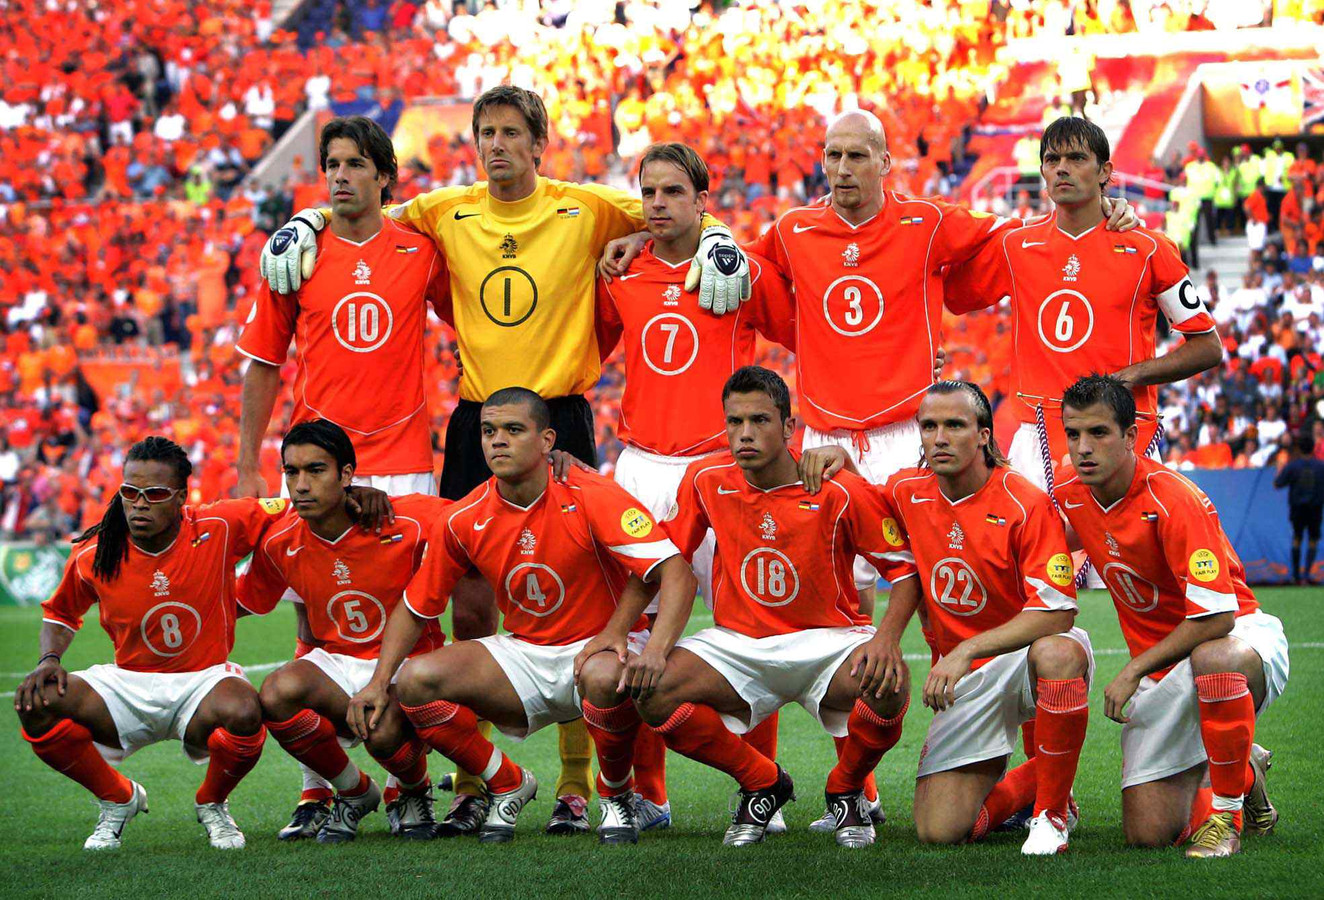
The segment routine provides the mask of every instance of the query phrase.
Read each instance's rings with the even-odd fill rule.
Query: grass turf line
[[[1317,896],[1324,892],[1320,863],[1324,849],[1324,791],[1305,763],[1318,755],[1317,733],[1324,716],[1324,634],[1317,589],[1282,588],[1257,591],[1265,609],[1283,619],[1294,652],[1290,687],[1257,729],[1257,740],[1276,751],[1269,792],[1283,815],[1275,835],[1246,839],[1242,855],[1233,861],[1188,862],[1176,851],[1130,851],[1121,846],[1118,726],[1102,716],[1102,689],[1124,663],[1122,655],[1102,655],[1091,695],[1090,727],[1075,790],[1084,818],[1066,856],[1025,860],[1018,851],[1024,834],[999,835],[980,845],[935,849],[917,844],[910,815],[914,768],[931,713],[914,700],[902,740],[877,771],[889,820],[874,847],[859,853],[839,850],[828,835],[811,835],[805,827],[822,812],[821,790],[833,758],[830,740],[802,710],[784,710],[779,755],[796,780],[800,801],[786,808],[790,834],[738,852],[720,846],[733,784],[724,775],[674,755],[667,757],[675,828],[645,835],[636,848],[598,848],[594,838],[551,838],[540,832],[550,812],[557,767],[555,729],[548,729],[522,744],[500,741],[513,758],[538,772],[545,789],[523,815],[515,844],[484,848],[469,840],[415,844],[391,839],[382,812],[366,818],[358,842],[340,847],[280,844],[274,837],[297,799],[298,767],[270,740],[262,761],[232,797],[232,810],[249,844],[236,854],[211,850],[193,814],[192,796],[203,774],[170,742],[146,749],[125,763],[124,772],[148,788],[152,811],[131,823],[119,854],[88,855],[80,847],[95,822],[94,802],[81,788],[39,763],[20,736],[15,718],[0,733],[0,759],[7,777],[0,799],[0,897],[104,898],[113,897],[270,897],[273,893],[399,897],[405,891],[468,893],[481,897],[604,897],[636,892],[682,897],[822,896],[864,891],[893,895],[994,896],[1033,891],[1056,897],[1188,895]],[[293,614],[284,608],[270,616],[240,620],[234,661],[251,665],[285,658],[293,645]],[[22,672],[36,656],[39,610],[0,609],[0,672]],[[1084,595],[1080,620],[1099,649],[1124,646],[1111,604],[1101,591]],[[91,618],[66,657],[71,670],[111,659],[109,641]],[[902,646],[910,654],[925,649],[913,625]],[[912,663],[913,688],[921,686],[928,665]],[[353,756],[380,780],[382,773],[359,749]],[[450,767],[436,754],[429,757],[434,775]],[[438,795],[439,816],[450,795]]]

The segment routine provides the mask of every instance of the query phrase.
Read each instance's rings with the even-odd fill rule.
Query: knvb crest
[[[1105,542],[1107,546],[1108,552],[1111,556],[1117,557],[1121,556],[1118,542],[1110,532],[1105,532]]]
[[[681,292],[679,285],[672,284],[668,286],[663,293],[663,306],[675,306],[679,305],[679,300]]]
[[[949,549],[963,550],[965,537],[963,530],[958,523],[954,523],[947,536],[949,540]]]
[[[155,596],[168,596],[170,592],[170,582],[165,573],[158,569],[154,573],[151,583],[151,588]]]
[[[507,233],[499,246],[503,259],[515,259],[518,249],[518,244],[512,233]]]
[[[1078,258],[1073,253],[1063,268],[1063,282],[1077,282],[1081,269],[1081,264]]]
[[[844,267],[858,267],[860,258],[860,250],[859,246],[856,242],[852,242],[847,245],[842,254],[843,260]]]
[[[537,539],[533,532],[527,528],[522,530],[518,539],[518,543],[521,549],[521,554],[530,555],[534,553],[536,548]]]
[[[364,260],[360,259],[357,263],[353,272],[353,276],[357,285],[370,285],[371,269]]]
[[[775,521],[769,513],[765,512],[760,524],[760,528],[763,540],[772,541],[776,539],[777,525]]]
[[[342,560],[336,559],[333,566],[333,576],[339,585],[345,585],[351,583],[351,573],[349,568]]]

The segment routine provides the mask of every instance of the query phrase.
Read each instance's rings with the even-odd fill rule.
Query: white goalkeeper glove
[[[291,294],[299,289],[303,281],[311,276],[316,261],[316,236],[327,224],[327,218],[316,208],[305,208],[294,215],[292,219],[272,234],[262,251],[260,259],[260,272],[263,279],[267,281],[272,291],[279,294]]]
[[[699,306],[719,316],[736,309],[751,296],[750,272],[747,257],[736,242],[728,228],[718,225],[705,229],[702,233],[698,249],[686,277],[685,289],[690,292],[699,289]]]

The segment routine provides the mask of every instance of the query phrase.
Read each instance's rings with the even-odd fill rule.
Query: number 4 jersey
[[[392,499],[395,523],[383,526],[380,533],[353,526],[333,541],[318,536],[292,508],[273,526],[254,555],[251,568],[239,581],[239,602],[255,614],[272,611],[288,586],[302,598],[313,637],[329,652],[367,659],[378,658],[384,625],[420,563],[430,528],[452,504],[441,498],[416,494]],[[437,621],[429,621],[412,652],[426,652],[443,646],[444,636]]]
[[[282,499],[225,500],[198,507],[184,507],[180,532],[170,546],[156,554],[143,551],[131,542],[117,577],[107,580],[92,571],[99,536],[75,547],[56,592],[43,605],[44,620],[78,631],[89,608],[98,603],[101,624],[115,645],[115,665],[134,671],[164,673],[199,671],[225,662],[233,646],[236,614],[235,565],[253,550],[286,510],[289,502]]]

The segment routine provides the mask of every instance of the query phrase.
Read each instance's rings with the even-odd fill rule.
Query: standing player
[[[240,428],[239,495],[260,497],[267,489],[258,469],[260,450],[280,387],[280,370],[293,339],[297,348],[292,425],[324,417],[351,433],[359,463],[355,479],[394,496],[434,493],[433,456],[425,388],[424,343],[428,302],[445,317],[449,286],[445,262],[429,238],[381,214],[395,184],[397,165],[391,140],[379,124],[363,116],[333,119],[321,130],[319,155],[331,200],[330,226],[317,236],[319,254],[315,271],[297,292],[282,296],[262,285],[250,319],[238,343],[238,351],[251,359],[245,373]],[[294,839],[316,835],[330,811],[331,785],[304,768],[304,794],[281,838]],[[297,605],[300,640],[296,656],[307,651],[307,615],[302,604]]]
[[[788,386],[770,370],[749,366],[734,372],[722,391],[730,456],[696,461],[689,466],[665,528],[688,558],[697,551],[710,527],[716,536],[714,626],[681,640],[694,597],[662,598],[654,634],[642,655],[628,664],[627,677],[644,719],[656,728],[671,749],[730,774],[740,784],[740,802],[723,842],[735,847],[762,841],[771,815],[795,797],[791,779],[779,765],[732,734],[747,731],[788,702],[798,702],[832,734],[846,737],[827,782],[826,803],[836,822],[836,841],[854,849],[874,842],[874,828],[863,789],[866,777],[898,739],[909,700],[908,673],[899,653],[878,636],[858,606],[850,575],[856,552],[867,552],[894,583],[895,607],[913,609],[918,589],[901,538],[886,531],[881,503],[864,481],[848,473],[829,483],[820,498],[805,494],[788,443],[794,430]]]
[[[374,668],[385,622],[420,563],[429,529],[450,503],[428,494],[394,498],[392,522],[387,527],[371,531],[355,526],[346,509],[346,491],[355,475],[355,450],[347,434],[333,423],[319,419],[298,424],[287,433],[282,446],[283,466],[292,508],[274,524],[254,555],[252,565],[239,584],[240,602],[255,612],[270,612],[289,587],[303,599],[316,648],[266,677],[260,693],[267,729],[288,752],[339,790],[332,812],[316,833],[319,843],[337,843],[354,840],[361,817],[375,810],[383,797],[375,784],[349,760],[337,736],[353,736],[345,720],[350,697],[365,685]],[[427,747],[417,737],[394,701],[367,742],[368,752],[400,782],[400,793],[386,808],[394,832],[410,839],[430,839],[436,835],[426,761]],[[429,623],[410,653],[424,653],[444,645],[444,635],[435,621]]]
[[[548,400],[559,448],[592,465],[597,465],[592,410],[583,394],[599,380],[600,358],[594,327],[596,262],[608,240],[638,231],[644,222],[639,198],[609,186],[564,183],[537,175],[549,138],[548,114],[539,95],[521,88],[501,85],[482,94],[473,105],[472,132],[488,181],[432,191],[388,211],[390,216],[422,231],[441,248],[450,264],[455,323],[462,366],[458,404],[448,425],[441,494],[451,500],[463,497],[491,476],[482,452],[479,421],[482,401],[498,389],[523,384]],[[744,255],[726,228],[709,216],[686,284],[698,280],[700,305],[723,311],[749,297],[749,270]],[[562,834],[588,830],[584,799],[590,794],[588,736],[577,721],[561,729],[563,771],[556,793],[566,799],[556,807],[548,831]],[[273,236],[263,254],[263,273],[276,291],[298,288],[303,254],[317,249],[318,218],[314,210],[308,222],[296,218]],[[451,624],[456,640],[493,635],[497,623],[491,588],[472,572],[457,585]],[[471,778],[461,778],[447,828],[475,830],[485,817],[483,786]]]
[[[1105,713],[1121,724],[1123,829],[1128,844],[1155,847],[1176,843],[1193,831],[1187,857],[1221,857],[1240,852],[1240,832],[1268,833],[1278,818],[1266,792],[1265,774],[1271,754],[1253,742],[1256,719],[1284,691],[1289,675],[1288,647],[1280,620],[1263,612],[1245,581],[1244,570],[1207,496],[1186,478],[1135,452],[1139,435],[1132,386],[1115,377],[1095,375],[1076,381],[1063,394],[1063,425],[1075,474],[1064,470],[1053,493],[1112,596],[1132,658],[1105,689]],[[1206,770],[1213,793],[1199,789]]]
[[[1142,448],[1157,449],[1157,385],[1179,381],[1220,364],[1223,350],[1213,321],[1193,287],[1177,247],[1164,234],[1141,227],[1122,233],[1105,231],[1099,201],[1113,173],[1108,139],[1100,127],[1082,118],[1063,117],[1047,126],[1041,144],[1041,173],[1056,210],[1046,219],[1008,231],[982,251],[975,264],[952,270],[946,284],[950,305],[961,312],[995,304],[1010,294],[1014,319],[1014,352],[1011,365],[1014,408],[1021,423],[1008,453],[1014,469],[1051,493],[1053,469],[1067,455],[1060,424],[1060,399],[1065,388],[1087,372],[1112,372],[1132,389],[1142,420],[1139,433]],[[1187,340],[1169,353],[1155,357],[1156,320],[1160,312]]]
[[[617,433],[625,445],[615,467],[615,479],[629,494],[641,499],[654,519],[668,514],[686,467],[693,460],[727,448],[719,398],[722,385],[736,369],[753,361],[757,333],[792,349],[794,345],[794,302],[779,277],[760,278],[766,262],[750,256],[752,298],[733,315],[717,317],[703,311],[696,296],[683,290],[687,265],[698,250],[709,185],[709,171],[698,153],[682,143],[670,143],[651,146],[640,160],[639,181],[650,239],[625,275],[613,281],[599,279],[597,319],[601,352],[605,359],[624,336],[625,381]],[[671,816],[665,781],[665,745],[649,728],[638,739],[635,755],[641,829],[670,826]],[[709,534],[694,555],[693,565],[703,595],[711,608],[713,539]],[[756,744],[766,755],[775,756],[776,715],[761,728],[759,737],[775,745]]]
[[[178,739],[191,760],[210,763],[195,799],[195,810],[213,848],[241,849],[246,841],[229,813],[228,796],[259,759],[266,734],[257,692],[244,678],[243,669],[227,660],[236,633],[235,564],[251,552],[287,505],[282,499],[222,501],[201,507],[185,507],[191,464],[181,447],[155,435],[132,446],[125,459],[123,482],[100,522],[79,538],[55,593],[45,603],[39,664],[17,690],[14,703],[25,738],[42,761],[87,788],[100,802],[99,820],[84,849],[119,849],[123,829],[148,803],[145,789],[110,767],[142,748],[166,739]],[[67,674],[60,661],[93,603],[116,649],[114,662]]]
[[[1032,856],[1065,851],[1075,812],[1067,808],[1088,720],[1087,694],[1092,655],[1087,634],[1072,625],[1077,610],[1071,561],[1062,524],[1047,495],[1010,469],[993,438],[993,414],[985,394],[973,383],[945,381],[930,387],[917,415],[924,455],[923,467],[896,472],[881,490],[913,551],[939,658],[933,665],[923,691],[925,704],[936,710],[919,761],[914,806],[915,823],[921,842],[957,843],[980,838],[1014,811],[1033,801],[1034,816],[1022,852]],[[1003,777],[1020,725],[1036,721],[1037,755]]]
[[[455,582],[474,566],[503,591],[498,597],[507,634],[456,643],[414,659],[398,673],[399,702],[416,729],[429,744],[469,771],[479,772],[492,795],[490,810],[478,838],[487,843],[512,841],[518,812],[537,794],[534,774],[511,762],[478,731],[476,715],[485,718],[517,741],[553,722],[584,717],[597,745],[602,821],[599,832],[602,843],[636,842],[638,830],[634,813],[633,744],[641,722],[628,696],[617,692],[625,660],[648,640],[641,614],[649,598],[632,577],[659,581],[662,602],[671,605],[694,597],[696,583],[688,566],[638,502],[610,480],[572,467],[564,484],[553,479],[547,459],[555,440],[546,403],[526,388],[508,388],[492,395],[482,407],[483,450],[495,476],[458,503],[432,530],[426,560],[386,625],[376,672],[351,704],[351,720],[358,735],[371,735],[387,705],[389,680],[430,619],[443,613]]]

